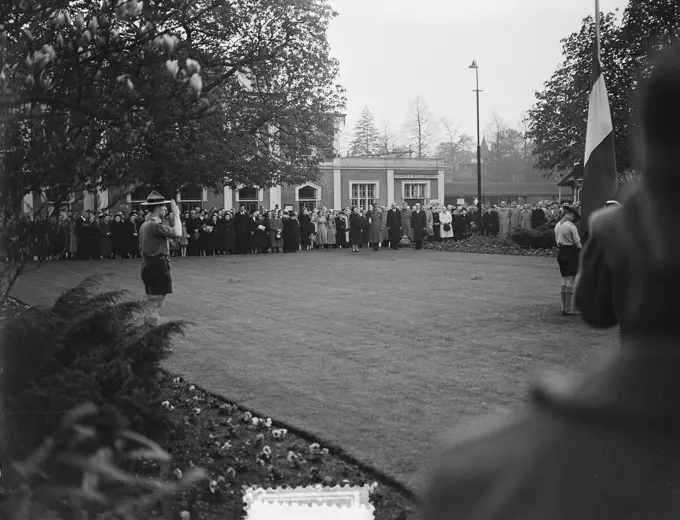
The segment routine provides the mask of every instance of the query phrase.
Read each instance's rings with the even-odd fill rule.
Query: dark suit
[[[252,219],[245,213],[239,213],[241,212],[235,214],[233,218],[235,238],[235,250],[236,254],[247,254],[249,248],[250,242],[249,221]]]
[[[398,210],[390,209],[387,213],[387,219],[386,223],[388,228],[388,235],[390,243],[390,247],[393,249],[397,249],[398,244],[402,237],[402,225],[401,212]]]
[[[415,249],[418,250],[422,249],[422,245],[424,230],[427,224],[427,219],[426,212],[422,209],[418,211],[413,211],[411,220],[415,245]]]

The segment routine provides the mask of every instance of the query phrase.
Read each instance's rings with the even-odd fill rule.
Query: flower
[[[233,467],[229,467],[226,471],[226,475],[231,478],[233,478],[236,476],[236,472],[234,468]]]
[[[189,75],[193,75],[201,72],[201,67],[200,65],[197,61],[190,58],[187,58],[185,62],[185,66],[187,70],[187,74]]]
[[[250,422],[253,416],[252,417],[252,413],[248,412],[245,412],[243,418],[246,422]]]
[[[196,389],[195,385],[190,385],[189,390],[190,391],[194,391]]]
[[[166,63],[166,69],[173,77],[174,78],[176,77],[179,71],[179,67],[178,62],[177,60],[167,60]]]
[[[212,493],[215,493],[217,489],[217,486],[218,484],[216,480],[211,480],[209,484],[209,488]]]
[[[265,426],[269,428],[272,426],[272,422],[271,418],[267,418],[265,421]]]
[[[252,425],[254,426],[258,426],[259,422],[260,424],[261,419],[255,417],[253,418],[252,419]]]
[[[194,408],[193,412],[197,414],[197,415],[201,413],[201,409],[199,408]]]
[[[190,514],[188,511],[184,510],[180,512],[180,516],[181,520],[189,520],[191,515]]]
[[[266,456],[268,458],[270,457],[272,452],[270,447],[265,445],[262,449],[262,454]]]
[[[166,400],[161,403],[161,406],[165,408],[169,408],[170,406],[170,402]]]
[[[192,75],[189,81],[190,86],[196,93],[196,94],[200,96],[203,86],[201,77],[197,74],[193,74],[195,75]]]
[[[183,475],[183,472],[178,468],[177,467],[174,471],[174,475],[175,475],[177,479],[182,479]]]

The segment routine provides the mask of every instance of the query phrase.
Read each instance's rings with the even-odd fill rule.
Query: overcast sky
[[[376,117],[379,126],[390,125],[394,134],[402,134],[409,107],[416,96],[423,98],[429,105],[435,118],[451,118],[461,133],[476,136],[475,80],[474,71],[468,68],[474,57],[479,65],[481,133],[492,119],[494,111],[509,125],[519,127],[524,112],[532,106],[534,96],[562,60],[560,39],[580,29],[582,19],[594,13],[594,0],[329,0],[339,15],[331,23],[329,38],[333,55],[340,61],[340,81],[347,90],[347,132],[351,130],[363,108],[368,107]],[[609,12],[618,7],[621,15],[629,0],[600,0],[600,11]]]

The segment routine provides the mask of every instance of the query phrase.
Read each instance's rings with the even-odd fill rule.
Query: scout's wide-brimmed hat
[[[154,206],[168,204],[171,202],[169,200],[165,200],[161,194],[154,190],[149,195],[144,203],[141,203],[141,206]]]
[[[579,210],[575,205],[565,205],[563,208],[565,212],[570,212],[575,215],[579,220],[581,217]]]

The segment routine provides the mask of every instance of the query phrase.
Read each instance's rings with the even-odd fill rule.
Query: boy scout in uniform
[[[665,53],[642,85],[641,113],[645,156],[642,186],[620,205],[603,209],[590,216],[590,240],[584,247],[575,298],[584,322],[599,329],[620,326],[621,350],[591,368],[588,374],[575,380],[551,381],[533,390],[530,408],[521,416],[488,429],[473,432],[474,436],[451,445],[437,460],[425,501],[425,520],[528,520],[677,519],[680,505],[680,352],[677,341],[680,334],[680,254],[674,200],[680,189],[680,158],[676,151],[680,138],[680,50]]]
[[[169,239],[182,237],[182,228],[177,205],[174,200],[167,201],[157,191],[152,191],[143,205],[149,209],[149,217],[142,225],[139,230],[140,250],[142,258],[141,278],[144,284],[148,302],[147,313],[145,317],[145,323],[150,327],[158,326],[160,317],[160,310],[163,306],[166,295],[172,293],[172,279],[169,255]],[[173,227],[163,224],[163,218],[167,215],[167,203],[170,203],[173,217]]]

